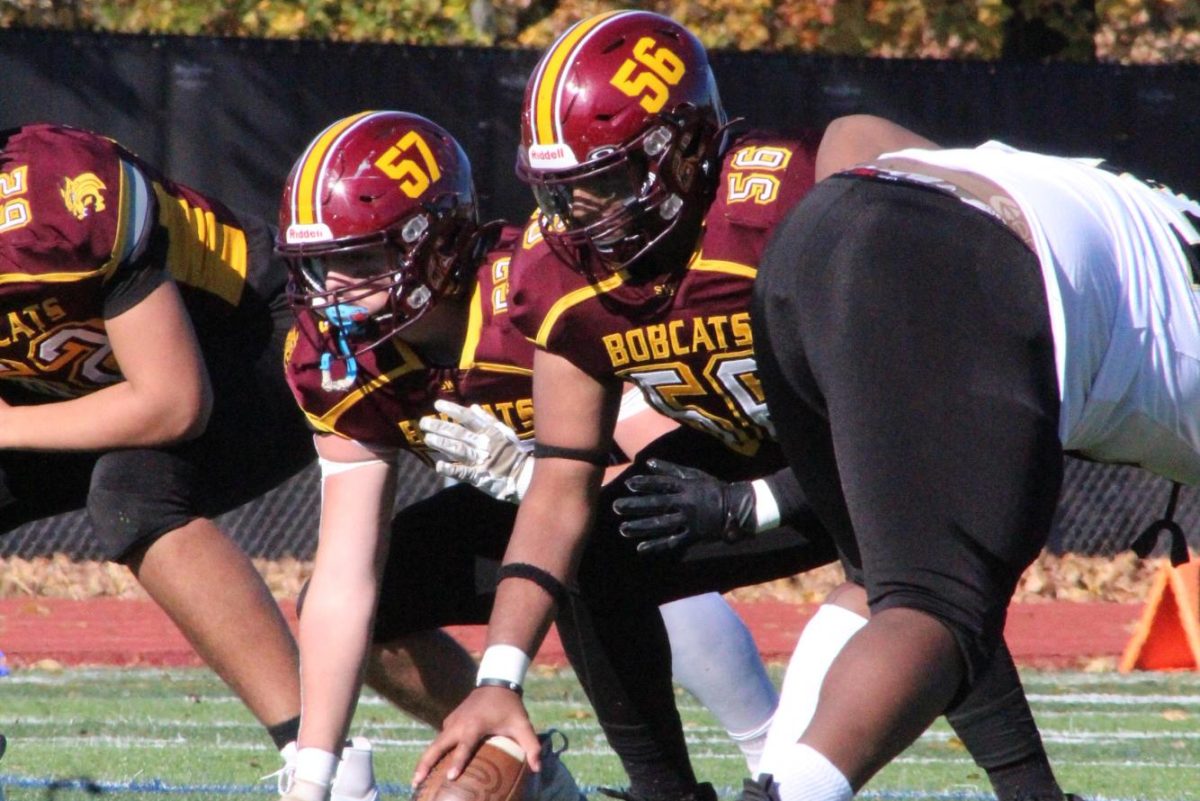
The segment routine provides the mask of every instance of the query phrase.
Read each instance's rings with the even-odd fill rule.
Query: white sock
[[[773,716],[768,718],[757,727],[744,732],[728,731],[729,736],[738,746],[746,759],[749,775],[756,776],[760,772],[759,768],[766,744],[768,732],[773,722]]]
[[[780,801],[849,801],[854,795],[847,778],[822,754],[809,746],[796,743],[791,748],[785,764],[781,763],[782,770],[772,774],[778,790]]]
[[[304,781],[324,787],[329,787],[331,783],[339,761],[336,755],[317,748],[306,747],[297,749],[295,760],[295,778]]]
[[[719,593],[707,593],[664,604],[660,608],[671,646],[673,678],[713,714],[728,732],[752,732],[771,719],[779,698],[763,664],[757,647],[746,625]]]
[[[368,741],[361,737],[354,737],[343,749],[333,786],[334,791],[337,795],[353,798],[364,798],[375,787],[376,781],[373,771],[372,751]]]
[[[830,604],[821,606],[804,628],[788,665],[774,722],[768,735],[759,770],[765,773],[778,774],[792,757],[792,750],[811,722],[824,678],[832,662],[850,638],[866,624],[867,619],[845,608]]]

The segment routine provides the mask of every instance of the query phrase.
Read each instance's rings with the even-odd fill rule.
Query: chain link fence
[[[1088,556],[1111,556],[1129,548],[1136,536],[1165,513],[1172,486],[1169,482],[1137,468],[1093,464],[1069,458],[1057,522],[1047,549],[1054,554],[1070,553]],[[291,557],[306,560],[314,555],[320,502],[319,480],[315,464],[260,498],[219,517],[218,521],[251,556],[272,559]],[[30,557],[61,553],[82,561],[101,558],[85,514],[77,512],[31,523],[0,537],[0,556]],[[398,506],[417,501],[438,489],[438,476],[416,459],[402,461]],[[1185,532],[1193,549],[1200,551],[1200,492],[1195,488],[1183,488],[1174,517]],[[1154,553],[1165,554],[1168,546],[1164,539]]]
[[[271,559],[293,557],[304,560],[311,559],[315,553],[320,503],[320,484],[318,468],[314,464],[264,495],[217,518],[218,522],[250,556]],[[24,558],[62,553],[76,560],[98,560],[102,558],[100,548],[91,533],[91,526],[83,510],[29,523],[0,536],[0,557],[16,556]],[[439,476],[414,457],[401,457],[397,499],[398,506],[417,501],[435,491],[439,485]]]

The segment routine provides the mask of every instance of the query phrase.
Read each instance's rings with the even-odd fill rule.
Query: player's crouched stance
[[[0,353],[0,535],[22,524],[72,510],[87,509],[96,548],[108,560],[125,565],[217,675],[235,691],[284,755],[299,726],[300,697],[296,647],[280,610],[250,559],[213,519],[275,487],[313,461],[309,436],[280,371],[284,340],[292,322],[283,268],[274,264],[269,226],[175,181],[108,137],[72,127],[41,123],[0,131],[0,296],[5,311]]]
[[[322,507],[314,572],[302,599],[300,622],[303,710],[296,751],[279,784],[283,801],[376,801],[369,765],[370,750],[362,740],[342,745],[365,677],[386,697],[431,726],[438,727],[447,710],[473,687],[475,668],[468,653],[436,629],[441,625],[486,621],[487,608],[475,589],[474,560],[464,560],[467,585],[442,578],[458,553],[473,546],[465,518],[477,519],[501,551],[509,533],[501,520],[470,514],[468,499],[437,514],[393,514],[401,451],[424,453],[416,420],[434,411],[434,400],[455,397],[474,375],[464,367],[466,343],[483,351],[493,340],[485,333],[468,336],[476,268],[491,277],[493,271],[481,265],[504,227],[479,225],[469,162],[456,140],[424,117],[400,112],[363,112],[335,122],[313,140],[293,166],[281,203],[277,251],[287,259],[297,321],[285,353],[286,374],[296,400],[312,427],[322,475]],[[542,801],[578,801],[580,794],[549,734],[537,741],[543,770],[536,788]],[[391,673],[367,654],[382,636],[386,642],[408,638],[399,650],[412,663]],[[502,369],[485,385],[506,394],[526,371]],[[506,341],[489,363],[506,363],[517,350]],[[478,801],[489,799],[486,779],[466,795]],[[471,490],[478,497],[507,511],[508,505]],[[528,388],[515,397],[499,396],[503,401],[528,399]],[[421,665],[431,666],[432,677],[420,676]]]
[[[1200,296],[1200,204],[1156,186],[1082,160],[1031,153],[990,142],[973,149],[897,151],[825,180],[794,210],[765,256],[755,289],[753,322],[765,395],[793,471],[827,527],[862,568],[873,614],[828,672],[813,720],[778,760],[761,765],[782,801],[846,801],[897,754],[989,664],[1018,578],[1047,541],[1062,479],[1064,451],[1097,461],[1139,466],[1179,483],[1200,484]]]

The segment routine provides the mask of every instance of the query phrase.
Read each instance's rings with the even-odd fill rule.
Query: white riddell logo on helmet
[[[562,143],[555,144],[539,144],[531,145],[528,149],[529,162],[532,167],[546,169],[562,168],[576,166],[579,162],[570,146]]]
[[[292,244],[333,240],[332,232],[326,224],[290,224],[286,231],[286,243]]]

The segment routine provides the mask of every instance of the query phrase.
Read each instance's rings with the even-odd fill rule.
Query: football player
[[[753,299],[764,387],[789,462],[817,512],[862,568],[873,615],[826,678],[815,716],[799,740],[746,797],[825,801],[847,799],[983,671],[997,643],[1016,581],[1047,540],[1062,478],[1064,450],[1095,461],[1138,465],[1178,483],[1200,483],[1200,282],[1200,203],[1087,160],[1045,156],[990,142],[969,150],[905,149],[829,178],[787,217],[764,260]]]
[[[248,557],[211,519],[274,487],[312,461],[302,417],[296,412],[279,366],[290,315],[279,270],[270,265],[272,238],[265,225],[234,213],[217,202],[170,180],[109,138],[63,125],[35,124],[0,132],[0,293],[4,306],[0,345],[0,532],[54,514],[86,507],[102,555],[127,567],[214,671],[237,693],[281,749],[297,736],[300,701],[296,647],[280,611]]]
[[[722,108],[704,49],[691,33],[670,19],[647,12],[618,10],[586,19],[565,32],[541,58],[526,86],[517,172],[531,186],[541,211],[512,260],[511,321],[536,345],[533,395],[539,411],[537,464],[507,552],[493,612],[484,663],[496,669],[453,715],[417,765],[416,781],[448,750],[459,768],[482,736],[498,732],[529,744],[532,735],[518,692],[522,663],[492,661],[490,653],[534,653],[566,585],[587,580],[588,563],[578,568],[580,552],[607,548],[608,557],[590,561],[628,578],[588,609],[602,643],[615,651],[645,641],[658,586],[640,580],[627,551],[587,540],[591,518],[599,512],[595,487],[612,440],[612,420],[625,382],[639,386],[652,406],[751,460],[759,481],[715,482],[700,456],[653,462],[652,474],[628,482],[640,497],[618,501],[618,511],[636,517],[623,528],[661,554],[691,544],[675,562],[686,566],[698,549],[709,556],[708,578],[721,581],[720,548],[747,549],[781,518],[817,537],[804,496],[779,458],[757,373],[749,317],[750,295],[758,261],[780,219],[834,163],[853,163],[886,147],[931,143],[878,117],[842,120],[817,150],[818,136],[785,137],[761,132],[734,134]],[[1062,799],[1009,656],[1004,649],[969,702],[956,709],[953,723],[1003,798]],[[865,594],[852,583],[838,589],[810,626],[816,653],[806,653],[808,673],[791,694],[795,708],[781,707],[775,726],[803,719],[802,706],[812,707],[827,665],[865,621]]]
[[[338,120],[317,136],[296,161],[282,197],[277,249],[288,261],[298,318],[286,350],[287,378],[314,431],[323,489],[319,547],[299,618],[304,710],[295,770],[283,780],[285,799],[323,799],[364,676],[378,691],[435,728],[476,686],[474,661],[439,626],[487,622],[518,499],[533,465],[527,452],[535,430],[531,391],[533,345],[509,323],[510,262],[526,234],[519,225],[479,224],[469,161],[453,137],[429,120],[402,112],[376,110]],[[681,652],[676,674],[741,740],[750,762],[762,748],[776,696],[746,629],[718,595],[693,597],[694,572],[661,564],[660,594],[671,629],[671,645]],[[623,663],[611,665],[597,647],[589,617],[570,608],[558,621],[565,645],[615,749],[635,775],[686,773],[689,794],[695,786],[671,686],[671,661],[666,639],[657,665],[647,665],[648,654],[622,649]],[[714,454],[705,461],[729,480],[746,476],[745,460],[704,437],[671,435],[676,425],[652,410],[628,408],[606,461],[621,462],[645,452]],[[452,486],[393,515],[397,459],[404,451],[429,461],[431,445],[470,461],[441,464],[446,474],[480,484]],[[813,564],[810,544],[794,533],[758,543],[772,557],[730,562],[728,587],[792,574]],[[579,793],[546,737],[533,741],[531,760],[541,763],[541,798],[576,799]],[[624,712],[626,687],[643,682],[647,673],[663,676],[654,717],[632,720]],[[518,653],[493,651],[481,670],[491,678],[494,661],[521,658]],[[595,583],[622,583],[629,577],[605,574],[600,565]],[[824,537],[814,563],[832,559],[831,542]],[[606,539],[626,546],[611,518]]]

